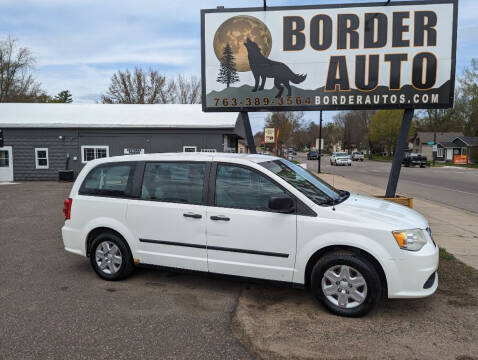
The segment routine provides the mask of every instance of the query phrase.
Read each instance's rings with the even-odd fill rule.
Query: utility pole
[[[322,148],[322,110],[320,111],[319,126],[319,135],[318,154],[318,173],[322,172],[321,171],[321,166]]]

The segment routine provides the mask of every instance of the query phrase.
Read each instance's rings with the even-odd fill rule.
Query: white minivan
[[[411,209],[396,204],[335,189],[303,168],[279,157],[259,155],[208,153],[175,153],[119,156],[91,161],[81,171],[64,205],[65,221],[62,232],[65,249],[70,252],[89,257],[93,268],[100,277],[106,280],[119,280],[129,275],[136,266],[156,266],[271,280],[307,287],[325,307],[334,313],[346,316],[359,316],[368,312],[383,295],[389,298],[417,298],[432,295],[437,289],[438,249],[425,218]]]

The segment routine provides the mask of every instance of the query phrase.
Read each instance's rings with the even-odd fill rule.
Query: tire
[[[373,309],[379,299],[381,298],[382,288],[379,276],[373,265],[365,258],[359,255],[345,251],[339,251],[328,253],[318,260],[311,273],[311,289],[314,295],[331,313],[342,316],[351,317],[359,317],[364,315]],[[339,297],[335,294],[326,295],[322,287],[329,288],[331,292],[340,290],[347,291],[347,295],[342,293],[341,298],[347,298],[346,304],[339,305]],[[360,301],[354,300],[350,294],[354,294],[358,298],[365,297]],[[331,278],[336,280],[335,285],[330,279],[333,271],[334,276]],[[349,278],[358,285],[348,283]],[[360,285],[363,281],[366,285]],[[342,285],[346,290],[340,288]],[[345,276],[341,280],[340,276]]]
[[[90,261],[93,268],[99,277],[105,280],[112,281],[122,280],[131,274],[134,269],[134,264],[132,256],[128,247],[124,239],[120,236],[112,232],[106,232],[99,235],[93,240],[90,251]]]

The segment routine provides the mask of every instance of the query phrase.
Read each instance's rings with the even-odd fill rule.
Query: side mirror
[[[295,211],[295,205],[293,200],[289,195],[285,194],[280,194],[282,195],[277,195],[269,197],[269,205],[268,205],[270,209],[281,213],[291,213]]]

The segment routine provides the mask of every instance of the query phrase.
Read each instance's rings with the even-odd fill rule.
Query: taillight
[[[69,220],[71,215],[72,198],[69,198],[64,201],[64,203],[63,212],[65,216],[65,220]]]

